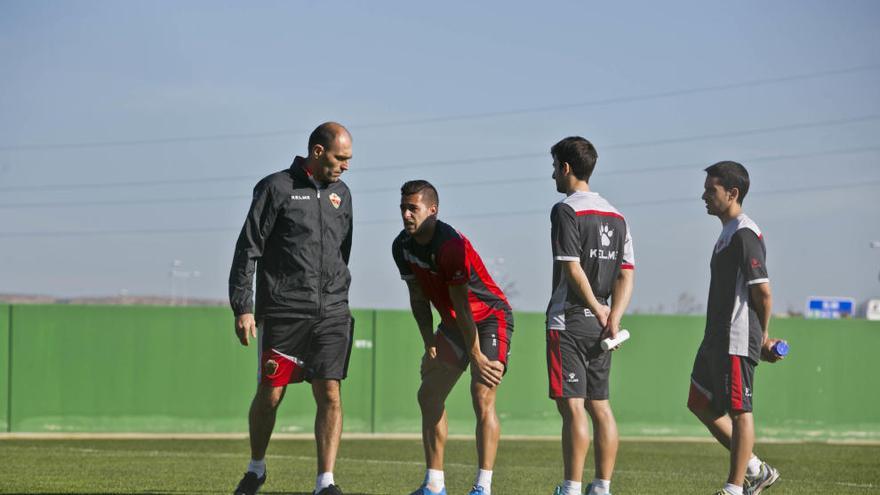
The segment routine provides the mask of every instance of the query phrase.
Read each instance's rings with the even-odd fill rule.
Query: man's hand
[[[439,364],[437,357],[437,350],[436,346],[427,346],[421,362],[420,372],[422,377],[424,377],[426,373]]]
[[[256,339],[257,337],[257,329],[253,313],[246,313],[237,316],[235,320],[235,332],[240,342],[244,346],[249,346],[249,337]]]
[[[493,387],[499,385],[502,379],[504,371],[504,365],[498,361],[491,361],[482,353],[480,352],[471,358],[472,375],[476,372],[480,382],[488,386]]]
[[[761,360],[773,363],[783,359],[783,357],[776,354],[772,349],[775,344],[781,340],[779,339],[772,339],[768,337],[764,339],[764,342],[761,348]]]
[[[603,329],[607,327],[610,314],[610,310],[609,306],[600,304],[596,311],[592,311],[598,322]]]
[[[619,331],[620,325],[620,321],[619,317],[609,316],[606,323],[600,336],[600,340],[603,340],[607,338],[613,339],[617,337]],[[612,351],[617,350],[619,346],[609,349]]]

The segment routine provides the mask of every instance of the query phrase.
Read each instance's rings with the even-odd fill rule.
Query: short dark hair
[[[551,155],[561,163],[567,162],[572,168],[573,173],[577,178],[588,182],[591,175],[595,167],[598,157],[597,151],[590,141],[580,136],[571,136],[563,139],[551,147]]]
[[[333,143],[340,134],[347,131],[342,125],[335,122],[325,122],[313,130],[309,137],[308,144],[308,150],[310,154],[315,145],[321,145],[325,150],[330,148]]]
[[[724,189],[729,191],[736,187],[739,192],[737,201],[741,206],[749,189],[750,181],[748,172],[742,164],[732,161],[720,161],[704,169],[708,176],[717,178]]]
[[[434,204],[439,206],[439,195],[435,187],[429,182],[425,180],[412,180],[404,183],[401,187],[401,196],[407,196],[419,193],[422,193],[424,199],[430,204]]]

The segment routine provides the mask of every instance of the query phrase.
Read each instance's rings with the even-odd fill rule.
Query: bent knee
[[[585,406],[584,399],[580,398],[560,398],[556,400],[557,408],[560,414],[564,417],[580,416],[585,414]]]
[[[478,417],[495,417],[495,403],[494,396],[476,397],[473,397],[473,408]]]
[[[422,410],[441,407],[443,403],[438,397],[438,395],[431,388],[423,386],[418,390],[417,396],[418,402]]]
[[[316,401],[319,405],[326,406],[337,406],[341,404],[341,400],[339,382],[332,380],[322,380],[313,382],[313,394]]]
[[[594,401],[588,400],[585,405],[592,418],[596,420],[613,420],[614,416],[609,401],[605,400]]]
[[[262,409],[277,409],[281,402],[284,394],[284,387],[261,387],[258,391],[254,398],[254,403]]]

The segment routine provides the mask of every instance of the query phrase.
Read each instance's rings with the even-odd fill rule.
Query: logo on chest
[[[338,209],[342,203],[342,199],[339,195],[335,193],[331,193],[328,197],[329,200],[331,204],[334,208]]]

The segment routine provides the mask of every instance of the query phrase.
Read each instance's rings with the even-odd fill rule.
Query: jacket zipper
[[[323,244],[324,236],[324,228],[322,208],[320,199],[321,197],[319,184],[315,184],[319,215],[319,239],[320,237],[319,268],[318,303],[318,314],[321,319],[324,315],[323,298],[323,274],[324,248]]]

